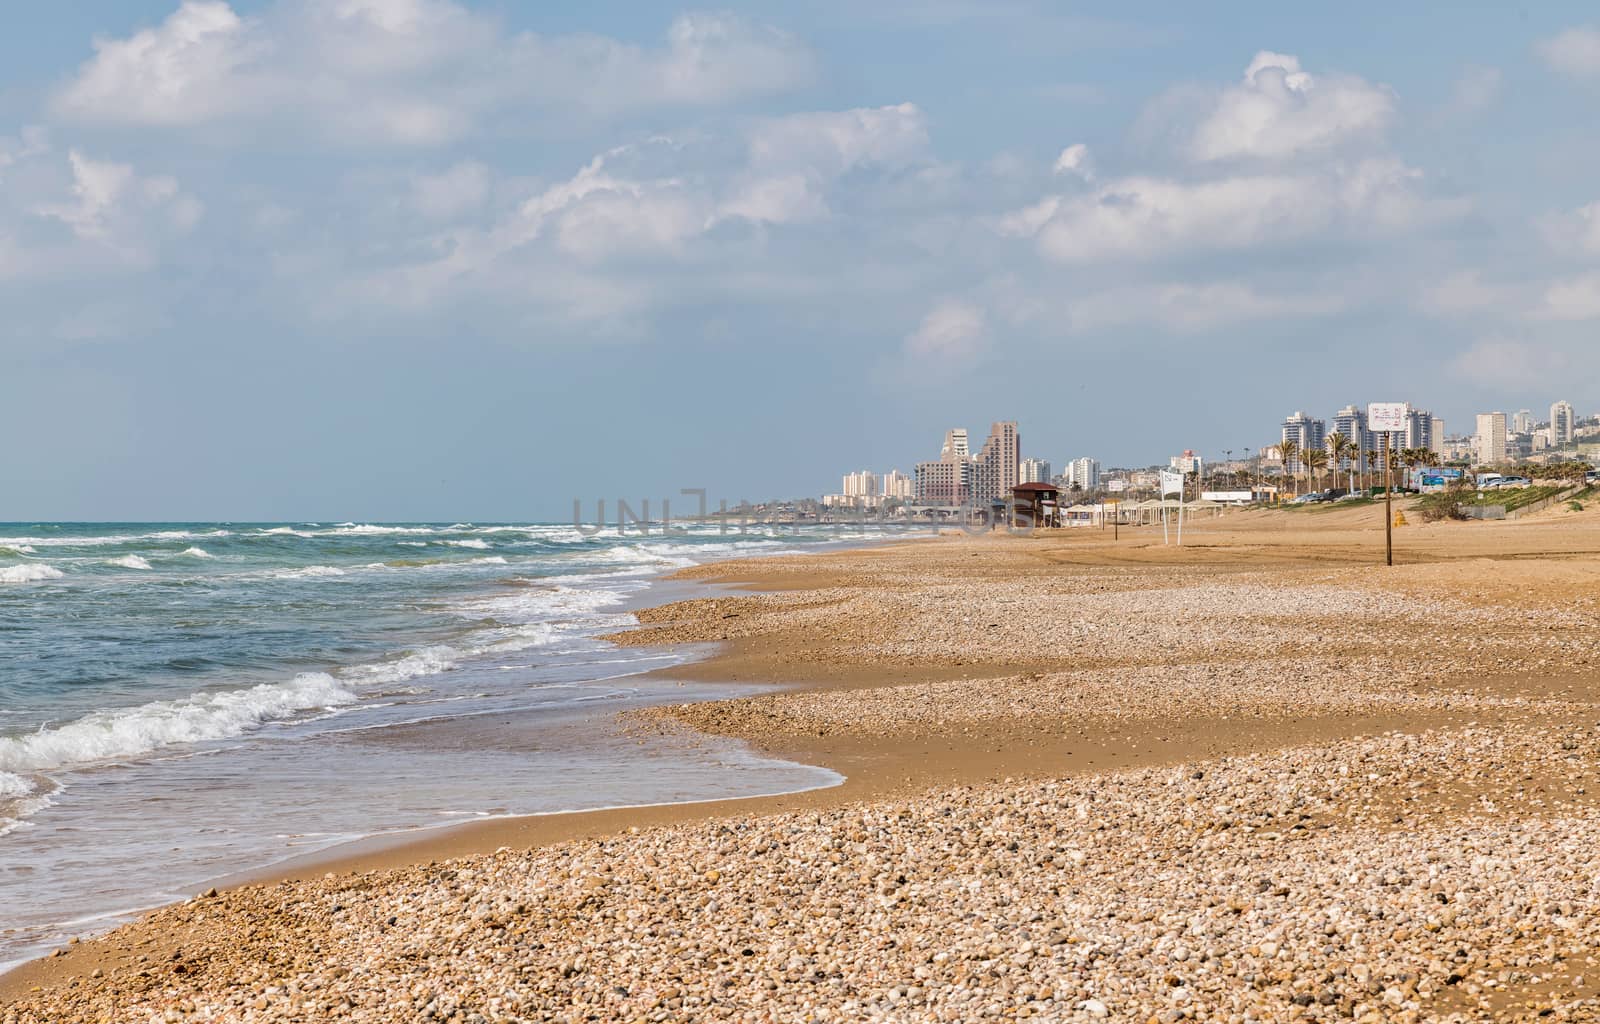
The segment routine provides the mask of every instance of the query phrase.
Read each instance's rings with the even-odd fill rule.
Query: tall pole
[[[1390,433],[1385,430],[1383,448],[1385,491],[1386,561],[1387,566],[1393,566],[1393,528],[1391,462],[1390,453]]]

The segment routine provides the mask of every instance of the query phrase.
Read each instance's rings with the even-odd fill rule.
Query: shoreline
[[[1024,565],[1064,566],[1070,580],[1109,579],[1110,599],[1137,601],[1145,587],[1223,588],[1272,560],[1269,544],[1243,530],[1251,545],[1212,546],[1228,527],[1180,554],[1145,536],[1111,551],[1108,541],[1081,535],[1048,541],[955,538],[936,555],[920,558],[895,551],[897,543],[794,558],[723,561],[673,574],[723,584],[717,593],[640,611],[640,627],[612,638],[620,644],[717,643],[710,658],[653,671],[648,675],[707,683],[764,681],[782,686],[775,693],[626,713],[638,730],[689,728],[742,740],[762,755],[826,768],[846,777],[841,785],[789,794],[467,822],[381,850],[350,851],[252,881],[318,883],[310,876],[372,878],[434,862],[491,855],[505,847],[531,850],[690,826],[875,806],[953,787],[987,789],[1089,777],[1115,779],[1172,765],[1331,746],[1392,734],[1469,731],[1491,717],[1523,729],[1543,728],[1571,714],[1561,695],[1590,688],[1588,657],[1555,681],[1513,665],[1501,676],[1447,672],[1382,682],[1391,704],[1334,703],[1283,717],[1266,712],[1193,718],[1188,709],[1138,706],[1101,720],[1052,726],[1046,702],[1010,717],[983,706],[952,722],[925,718],[884,734],[872,708],[922,692],[921,706],[991,688],[1066,686],[1067,697],[1092,686],[1099,661],[1088,649],[1073,657],[1019,657],[973,638],[960,657],[921,658],[871,650],[871,631],[850,626],[847,610],[893,598],[898,574],[919,573],[922,560],[954,565],[967,555],[1017,563],[995,578],[1015,582]],[[108,974],[131,959],[135,946],[101,939],[0,977],[0,1001],[98,969]],[[1342,540],[1278,553],[1275,586],[1342,586],[1351,573],[1368,573],[1363,555]],[[1404,573],[1383,579],[1376,592],[1392,607],[1464,574],[1484,575],[1475,552],[1451,551],[1448,557],[1417,558]],[[1486,563],[1504,569],[1526,593],[1600,576],[1587,558],[1596,535],[1588,532],[1567,550],[1545,550],[1545,562],[1566,566],[1542,582],[1530,573],[1525,551],[1502,551]],[[1489,694],[1527,694],[1501,712],[1455,695],[1477,689]],[[867,708],[864,723],[839,719],[829,699]],[[166,947],[146,933],[138,938],[141,957]],[[1351,653],[1332,656],[1355,672],[1360,663]],[[1462,593],[1464,610],[1486,599],[1480,594]],[[1429,631],[1409,624],[1398,632],[1425,638]],[[1548,539],[1524,533],[1519,538],[1549,549]],[[810,718],[819,705],[835,716]],[[1219,566],[1219,551],[1234,559]],[[185,941],[169,935],[172,950]]]
[[[649,820],[661,823],[694,819],[694,810],[678,812],[674,808],[725,807],[732,813],[757,801],[777,800],[841,786],[845,779],[821,765],[774,757],[732,740],[760,760],[831,773],[835,778],[805,788],[774,793],[491,815],[343,839],[332,845],[219,876],[208,877],[192,885],[197,891],[224,890],[302,878],[330,871],[361,872],[408,865],[426,859],[463,856],[497,849],[478,833],[525,836],[530,844],[546,845],[583,835],[603,834],[625,827],[620,821]],[[714,598],[729,589],[715,581],[679,577],[682,569],[668,569],[649,578],[645,588],[618,607],[629,614],[666,604]],[[57,956],[44,953],[0,967],[0,1006],[19,998],[44,977],[54,977]],[[828,541],[812,550],[730,557],[695,566],[735,564],[748,558],[781,559],[838,553],[936,539],[916,534],[908,537],[863,538]],[[59,950],[69,953],[85,943],[101,941],[152,911],[181,904],[183,899],[161,898],[139,907],[106,911],[83,920],[111,922]],[[672,669],[685,669],[716,656],[713,645],[672,645]],[[674,673],[658,667],[615,678],[681,685],[695,680],[692,673]],[[745,680],[739,685],[764,691],[783,688],[781,683]],[[614,723],[641,707],[608,712],[604,717]],[[719,678],[699,681],[715,686],[734,681]],[[727,698],[721,695],[699,698],[708,702]],[[458,831],[472,838],[458,841]]]

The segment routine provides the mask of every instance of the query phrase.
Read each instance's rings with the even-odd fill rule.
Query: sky
[[[1275,442],[1283,416],[1375,401],[1411,401],[1466,433],[1476,411],[1600,407],[1600,134],[1600,21],[1586,4],[1082,5],[1021,0],[559,5],[439,0],[86,0],[12,10],[0,54],[0,520],[561,520],[601,499],[657,502],[692,487],[729,500],[830,492],[853,469],[884,471],[936,457],[945,429],[1018,420],[1024,456],[1145,466],[1186,448],[1213,457]]]

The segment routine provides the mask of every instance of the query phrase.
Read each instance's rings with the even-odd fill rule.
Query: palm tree
[[[1289,477],[1291,472],[1291,466],[1300,453],[1300,445],[1296,440],[1286,439],[1280,443],[1280,454],[1283,464],[1284,477]],[[1294,490],[1297,495],[1298,492],[1297,481]]]
[[[1317,486],[1317,482],[1320,478],[1320,472],[1328,463],[1328,452],[1322,448],[1312,448],[1303,453],[1302,459],[1312,479],[1313,488]]]
[[[1335,479],[1340,465],[1354,445],[1351,440],[1340,432],[1334,432],[1327,437],[1326,442],[1332,462]]]
[[[1365,482],[1368,487],[1373,486],[1375,482],[1373,477],[1381,457],[1381,451],[1376,448],[1367,450],[1366,454],[1366,461],[1367,471]]]

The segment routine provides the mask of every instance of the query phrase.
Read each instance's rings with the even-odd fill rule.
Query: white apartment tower
[[[1066,480],[1069,486],[1076,485],[1086,491],[1098,489],[1100,479],[1101,465],[1097,460],[1087,457],[1074,460],[1067,465]]]
[[[1556,447],[1572,443],[1575,435],[1575,414],[1573,406],[1565,400],[1554,403],[1551,407],[1550,414],[1551,444]]]
[[[1355,457],[1342,460],[1339,469],[1348,469],[1353,462],[1357,468],[1364,468],[1366,460],[1365,452],[1374,448],[1372,437],[1367,427],[1366,413],[1364,409],[1355,405],[1350,405],[1338,411],[1333,418],[1333,430],[1356,444]]]
[[[863,498],[874,497],[879,494],[879,480],[878,475],[866,469],[855,473],[848,474],[843,477],[842,494],[847,497],[854,498]]]
[[[1295,441],[1301,451],[1324,448],[1326,438],[1326,421],[1314,419],[1301,411],[1297,411],[1282,423],[1281,442]],[[1299,472],[1303,467],[1299,459],[1293,459],[1283,469],[1290,473]]]
[[[1534,423],[1531,411],[1526,409],[1518,412],[1511,418],[1511,433],[1525,435],[1533,433]]]
[[[1404,440],[1404,447],[1416,449],[1434,449],[1436,445],[1436,429],[1442,429],[1442,421],[1437,421],[1429,411],[1411,409],[1407,414],[1407,427]]]
[[[1034,458],[1022,459],[1019,465],[1019,483],[1049,483],[1052,476],[1050,461]]]
[[[1507,459],[1507,417],[1502,411],[1476,415],[1477,429],[1475,437],[1476,461],[1481,465],[1492,465],[1502,463]]]
[[[940,453],[940,461],[949,462],[970,458],[968,431],[964,428],[955,428],[948,431]]]
[[[912,477],[897,470],[891,470],[881,477],[882,494],[883,498],[893,498],[908,500],[914,496],[914,482]]]

